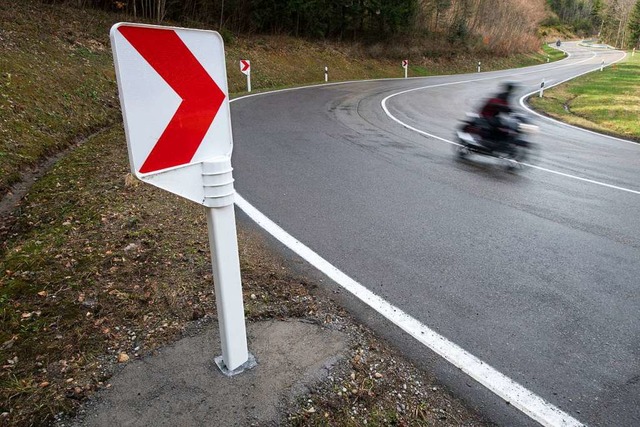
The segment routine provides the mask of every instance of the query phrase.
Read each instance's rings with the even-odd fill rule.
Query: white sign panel
[[[230,157],[232,150],[232,136],[223,40],[218,32],[124,23],[113,25],[110,33],[132,172],[140,179],[199,203],[203,202],[202,168],[201,163],[222,156]]]

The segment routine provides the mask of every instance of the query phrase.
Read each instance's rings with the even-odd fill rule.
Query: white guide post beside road
[[[225,375],[231,376],[255,365],[255,359],[248,353],[237,243],[231,158],[233,146],[223,39],[217,32],[125,23],[113,25],[110,34],[125,128],[131,171],[139,179],[202,205],[206,210],[222,351],[216,362]]]
[[[251,70],[250,61],[248,60],[240,60],[240,71],[247,76],[247,91],[251,93]]]

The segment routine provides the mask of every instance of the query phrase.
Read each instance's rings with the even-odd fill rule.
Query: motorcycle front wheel
[[[469,148],[465,145],[459,142],[458,144],[454,146],[454,149],[458,158],[461,159],[465,159],[470,153],[470,152]]]

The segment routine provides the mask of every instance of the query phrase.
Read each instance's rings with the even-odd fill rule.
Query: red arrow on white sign
[[[180,106],[139,170],[140,173],[148,173],[189,163],[196,152],[225,98],[225,95],[174,31],[170,30],[128,26],[119,26],[118,30],[151,66],[182,99]]]
[[[250,61],[248,60],[240,60],[240,69],[243,74],[248,75],[250,72]]]
[[[131,168],[132,172],[140,179],[193,201],[203,203],[204,197],[202,163],[221,157],[230,157],[232,150],[232,136],[223,39],[219,34],[209,31],[126,23],[120,23],[113,26],[110,33]]]
[[[255,360],[248,355],[234,209],[234,193],[231,162],[232,140],[223,39],[217,32],[123,23],[111,27],[110,36],[132,172],[141,180],[205,206],[212,258],[212,268],[218,312],[222,356],[215,358],[215,362],[226,375],[231,376],[255,365]]]

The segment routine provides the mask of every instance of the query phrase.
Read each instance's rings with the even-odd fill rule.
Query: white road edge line
[[[359,283],[352,279],[288,233],[260,212],[236,192],[235,204],[256,223],[291,250],[324,274],[420,342],[491,391],[542,425],[550,427],[564,427],[585,426],[581,422],[554,406],[441,335],[426,326],[397,307],[389,303]]]

